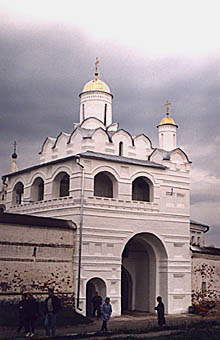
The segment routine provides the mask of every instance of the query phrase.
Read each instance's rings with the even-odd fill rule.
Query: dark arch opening
[[[132,183],[132,200],[141,201],[145,201],[150,202],[151,198],[151,195],[152,185],[151,181],[144,177],[137,177]]]
[[[21,204],[22,202],[23,195],[24,191],[24,186],[22,182],[18,182],[15,186],[13,190],[13,203],[16,204]]]
[[[94,178],[94,196],[105,197],[109,198],[113,198],[113,183],[110,177],[107,173],[108,172],[99,172]]]
[[[97,278],[93,278],[88,281],[86,287],[86,315],[88,316],[92,316],[93,314],[93,305],[92,300],[95,295],[96,292],[98,292],[98,295],[102,297],[102,300],[103,302],[106,296],[106,287],[105,283],[102,279],[95,277]]]
[[[121,268],[121,307],[122,313],[126,313],[124,312],[128,311],[132,310],[132,279],[131,275],[127,269],[123,266]]]
[[[44,198],[44,182],[42,178],[41,177],[37,177],[34,181],[33,185],[32,186],[32,192],[31,197],[32,195],[31,199],[34,201],[42,201]]]
[[[60,189],[59,196],[62,197],[69,196],[69,189],[70,179],[68,174],[67,173],[63,173],[63,174],[60,181]]]
[[[119,145],[119,156],[123,156],[123,142],[120,142]]]

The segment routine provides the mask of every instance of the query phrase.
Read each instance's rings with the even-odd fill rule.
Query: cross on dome
[[[171,104],[167,99],[167,101],[164,105],[166,108],[166,115],[169,116],[170,111],[169,113]]]

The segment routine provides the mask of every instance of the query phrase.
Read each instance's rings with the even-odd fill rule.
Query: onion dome
[[[82,92],[95,91],[100,91],[104,92],[111,93],[109,86],[103,81],[99,79],[98,65],[100,62],[98,58],[96,58],[95,67],[94,79],[86,83],[83,88]]]
[[[160,121],[159,126],[164,125],[168,125],[166,124],[173,125],[177,125],[172,117],[168,116],[165,117]]]
[[[98,76],[92,80],[86,83],[84,87],[83,88],[82,92],[93,91],[101,91],[109,93],[111,93],[110,90],[109,86],[104,82],[99,79]]]
[[[11,157],[14,159],[17,159],[17,154],[14,152]]]

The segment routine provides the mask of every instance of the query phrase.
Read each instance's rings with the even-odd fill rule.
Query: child
[[[101,331],[107,331],[107,323],[110,318],[110,317],[112,313],[112,307],[110,303],[110,298],[108,297],[106,297],[105,301],[102,306],[101,309],[101,320],[103,321]]]
[[[162,297],[160,296],[158,296],[157,299],[158,304],[156,308],[155,306],[155,310],[157,311],[158,320],[158,324],[161,328],[164,324],[165,325],[164,309],[164,305],[162,301]]]

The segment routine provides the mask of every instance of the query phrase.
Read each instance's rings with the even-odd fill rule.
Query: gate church
[[[111,296],[114,315],[120,315],[124,310],[154,311],[156,296],[162,295],[168,313],[178,313],[185,312],[191,303],[190,204],[190,162],[187,156],[177,145],[177,125],[169,112],[169,104],[157,127],[159,148],[153,147],[150,139],[144,134],[133,136],[112,120],[112,106],[113,96],[108,85],[100,79],[97,67],[94,78],[85,85],[80,95],[80,122],[75,124],[71,134],[62,132],[56,138],[48,137],[41,147],[39,164],[22,170],[17,169],[16,153],[12,155],[11,172],[3,177],[7,190],[6,209],[8,213],[24,214],[72,220],[77,227],[73,265],[75,292],[78,297],[78,305],[85,313],[90,311],[91,298],[96,290],[103,296]],[[201,225],[201,238],[203,234]]]

